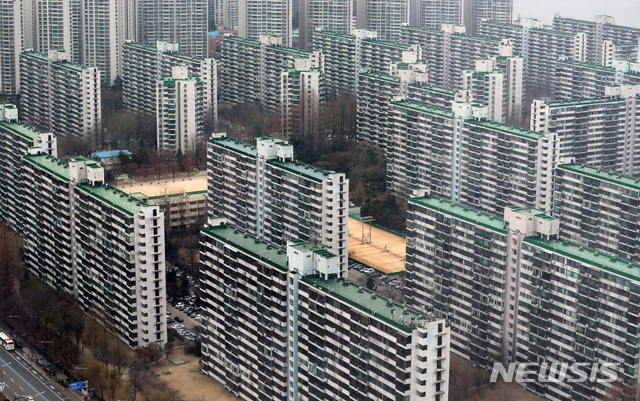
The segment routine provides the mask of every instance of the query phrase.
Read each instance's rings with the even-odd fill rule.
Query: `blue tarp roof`
[[[92,153],[92,157],[105,158],[112,157],[116,157],[121,153],[122,153],[126,155],[131,155],[131,152],[127,150],[112,150],[110,151],[104,151]]]
[[[208,36],[213,37],[217,37],[219,35],[219,31],[210,31],[209,33],[208,31]]]

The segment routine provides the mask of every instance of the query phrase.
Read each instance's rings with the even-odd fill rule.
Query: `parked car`
[[[184,321],[184,319],[182,317],[178,316],[176,316],[175,319],[176,322],[183,323]]]
[[[175,322],[176,321],[172,318],[170,316],[167,320],[167,324],[171,324]]]

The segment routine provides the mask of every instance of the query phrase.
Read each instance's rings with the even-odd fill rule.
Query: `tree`
[[[144,383],[149,376],[149,370],[147,364],[146,358],[140,350],[136,352],[136,356],[130,360],[128,367],[128,373],[129,381],[128,379],[129,388],[132,393],[132,399],[136,401],[137,395],[142,389]]]
[[[376,286],[376,284],[374,278],[370,276],[368,276],[366,280],[365,286],[369,289],[374,290],[375,290]]]
[[[12,295],[16,293],[19,287],[19,269],[22,263],[18,246],[14,233],[4,223],[0,223],[0,275],[3,279],[0,282],[0,299],[3,303],[2,309],[4,313],[11,304],[4,302],[10,299]]]

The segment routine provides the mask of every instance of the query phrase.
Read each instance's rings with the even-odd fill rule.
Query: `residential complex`
[[[354,15],[354,2],[349,0],[299,0],[300,6],[300,24],[299,47],[302,49],[309,49],[312,47],[313,35],[319,30],[332,32],[340,34],[351,34]]]
[[[463,21],[465,12],[465,6],[468,6],[464,0],[420,0],[415,3],[412,12],[412,25],[435,30],[441,29],[443,24],[463,25]]]
[[[553,21],[553,28],[558,31],[574,34],[580,33],[585,35],[586,55],[584,61],[605,66],[612,66],[614,59],[622,59],[625,53],[632,56],[632,60],[636,61],[638,46],[638,42],[640,38],[640,29],[616,25],[613,17],[601,15],[595,16],[594,21],[589,21],[566,18],[556,15]],[[624,53],[616,52],[614,47],[629,47],[635,48],[635,54],[633,51],[629,52],[625,50]]]
[[[423,192],[411,199],[408,207],[407,262],[408,302],[412,307],[441,311],[447,314],[451,330],[451,346],[453,351],[482,366],[490,368],[494,362],[541,363],[551,364],[569,361],[581,361],[589,364],[606,361],[616,362],[614,369],[622,383],[635,383],[637,379],[637,360],[639,351],[634,342],[638,334],[638,265],[557,237],[562,223],[538,209],[509,207],[505,209],[504,218],[480,212]],[[550,400],[582,400],[601,399],[613,387],[596,372],[593,380],[585,382],[535,380],[526,384],[527,388]]]
[[[136,22],[138,33],[135,41],[150,46],[155,46],[158,41],[174,42],[179,45],[181,53],[191,57],[206,58],[208,54],[207,44],[208,22],[208,0],[137,0],[138,13]],[[125,39],[134,39],[132,36]]]
[[[47,131],[51,131],[58,136],[64,136],[68,135],[94,141],[101,128],[101,82],[100,73],[96,67],[86,67],[68,62],[68,55],[64,52],[60,52],[52,50],[45,54],[30,51],[22,53],[20,60],[21,90],[21,104],[20,111],[21,119],[38,128]]]
[[[203,335],[203,371],[225,385],[230,391],[244,399],[303,400],[343,399],[410,400],[448,400],[449,331],[444,319],[405,307],[341,278],[339,257],[326,248],[292,238],[281,249],[227,223],[222,219],[213,219],[201,232],[202,300],[207,317]]]
[[[281,120],[280,125],[282,136],[286,138],[299,134],[306,135],[313,133],[320,123],[320,106],[326,102],[325,91],[325,77],[323,71],[319,68],[307,68],[298,64],[298,68],[287,69],[282,72],[280,111],[279,115]]]
[[[356,0],[356,28],[361,29],[367,29],[377,32],[377,37],[381,40],[392,42],[400,42],[402,35],[400,28],[403,24],[408,24],[411,19],[411,2],[408,0]]]
[[[389,113],[389,135],[391,145],[387,152],[387,189],[406,198],[416,189],[427,188],[434,194],[488,213],[498,213],[509,205],[533,205],[546,211],[551,211],[553,191],[553,170],[558,161],[558,140],[556,134],[535,132],[499,123],[487,121],[488,112],[487,107],[472,103],[453,103],[453,109],[444,109],[409,100],[391,102]]]
[[[68,292],[74,296],[83,310],[93,313],[107,328],[127,342],[133,348],[158,343],[161,347],[166,341],[166,312],[164,238],[164,218],[158,207],[145,204],[104,183],[104,169],[93,160],[77,159],[67,163],[56,158],[56,140],[52,134],[39,131],[16,120],[14,109],[4,104],[0,129],[0,150],[4,161],[0,182],[1,217],[23,235],[25,260],[28,269],[50,286]]]
[[[238,35],[243,38],[257,40],[262,36],[271,36],[278,37],[282,46],[292,46],[292,0],[238,0]]]
[[[309,78],[312,70],[321,75],[322,61],[322,54],[317,51],[313,52],[300,50],[291,47],[281,46],[279,38],[262,36],[259,41],[234,37],[225,37],[222,42],[222,69],[219,80],[225,83],[222,87],[221,100],[231,104],[235,104],[251,101],[259,101],[266,112],[272,113],[279,109],[287,93],[283,93],[283,72],[292,73],[296,71],[305,72]],[[324,79],[317,78],[313,81],[318,83],[317,91],[312,87],[308,93],[324,93]],[[293,97],[286,97],[287,102],[291,101]],[[324,99],[319,94],[319,100]],[[285,92],[291,88],[284,88]],[[313,80],[308,80],[309,85]]]
[[[157,84],[157,112],[156,116],[157,130],[157,149],[173,153],[194,154],[196,149],[196,143],[203,140],[204,119],[203,106],[203,88],[202,81],[199,76],[190,76],[188,66],[174,66],[170,76],[163,77]]]
[[[638,118],[638,87],[616,86],[606,88],[607,97],[591,99],[584,99],[561,102],[548,102],[540,100],[534,100],[531,107],[531,129],[538,132],[554,132],[558,137],[560,142],[559,153],[560,157],[573,157],[578,162],[632,176],[638,174],[640,158],[639,151],[636,146],[636,136],[640,130]]]
[[[565,59],[580,61],[586,61],[586,39],[584,33],[570,33],[545,29],[541,21],[533,19],[522,19],[519,25],[487,21],[480,22],[478,32],[481,36],[497,39],[509,39],[514,47],[524,59],[526,82],[527,90],[544,90],[553,93],[553,80],[548,78],[555,75],[556,64],[558,60]]]
[[[429,78],[431,84],[451,89],[462,89],[462,72],[475,67],[476,60],[485,59],[492,54],[500,54],[501,39],[473,36],[464,34],[465,30],[463,26],[444,25],[442,30],[435,30],[411,26],[401,26],[402,42],[406,44],[419,44],[423,50],[422,59],[429,65]]]
[[[159,42],[154,46],[147,46],[132,42],[128,42],[123,45],[123,100],[125,108],[131,111],[156,115],[157,81],[163,77],[172,74],[173,67],[180,66],[187,66],[189,76],[199,76],[202,83],[202,100],[205,119],[213,123],[217,120],[217,65],[214,58],[198,58],[185,55],[178,52],[180,47],[177,43],[169,42]]]
[[[348,181],[343,173],[328,172],[293,161],[293,146],[281,140],[266,138],[258,138],[256,147],[228,138],[223,133],[213,135],[207,144],[208,164],[208,188],[209,214],[227,218],[233,225],[279,246],[284,246],[287,238],[298,238],[306,241],[317,242],[329,247],[336,255],[342,272],[346,272],[348,255]]]
[[[470,8],[467,4],[467,10],[465,10],[465,17],[462,25],[467,25],[467,30],[469,34],[478,34],[479,28],[482,21],[494,21],[500,23],[510,24],[513,20],[513,0],[471,0]]]
[[[585,63],[571,60],[559,60],[556,65],[555,79],[554,84],[554,101],[564,101],[605,97],[606,87],[617,85],[636,85],[640,84],[640,63],[621,60],[614,61],[613,66],[609,67],[596,64]]]

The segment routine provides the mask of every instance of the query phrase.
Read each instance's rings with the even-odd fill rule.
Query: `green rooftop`
[[[412,83],[413,84],[409,84],[409,86],[423,89],[425,90],[448,95],[453,96],[455,96],[457,92],[443,87],[435,86],[426,84]]]
[[[32,141],[37,139],[44,132],[24,123],[19,122],[13,123],[4,122],[0,122],[0,126],[1,126],[27,139]]]
[[[27,155],[23,156],[23,158],[36,166],[45,170],[53,174],[63,180],[68,181],[69,179],[69,167],[67,163],[50,155],[46,154],[42,154],[38,155]]]
[[[76,188],[83,190],[83,191],[92,195],[119,210],[131,216],[133,216],[150,205],[140,201],[120,190],[109,185],[105,185],[93,186],[86,183],[76,185]]]
[[[227,224],[218,226],[205,225],[202,232],[252,256],[255,258],[283,271],[288,271],[287,255],[285,251],[279,248],[242,231],[230,225]]]
[[[467,120],[466,123],[473,125],[479,126],[493,130],[498,131],[512,135],[515,135],[526,139],[533,140],[539,140],[545,137],[544,133],[537,132],[501,123],[489,121]]]
[[[580,164],[563,164],[558,166],[558,168],[585,175],[595,179],[606,181],[621,186],[631,188],[636,190],[640,190],[640,180],[629,176],[621,175],[611,171],[596,168],[591,166]]]
[[[509,206],[511,210],[520,214],[527,216],[537,217],[546,220],[559,220],[555,217],[549,216],[546,212],[540,209],[533,208],[529,207],[525,207]]]
[[[568,241],[556,240],[547,240],[537,237],[527,237],[524,241],[531,244],[557,253],[572,259],[577,260],[595,267],[601,268],[607,271],[627,278],[636,281],[640,281],[640,265],[632,263],[628,260],[618,258],[608,254],[598,252],[594,250]]]
[[[238,36],[224,36],[222,39],[225,41],[233,41],[243,43],[252,44],[250,45],[260,46],[260,41],[251,39],[248,39],[242,38]]]
[[[558,63],[579,66],[588,68],[598,70],[609,72],[613,72],[617,71],[613,68],[600,65],[582,62],[573,60],[567,60],[558,60]]]
[[[223,147],[227,149],[235,151],[253,157],[257,157],[257,148],[234,139],[226,137],[220,138],[213,138],[209,140],[209,143],[215,144]]]
[[[441,212],[458,219],[473,223],[492,230],[503,233],[507,232],[506,225],[502,218],[479,212],[473,209],[468,208],[456,203],[432,195],[424,197],[415,197],[410,199],[411,202]]]
[[[346,34],[329,31],[316,31],[315,30],[314,35],[320,34],[321,35],[325,35],[343,38],[346,39],[355,40],[355,36],[353,35]]]
[[[411,333],[413,330],[410,325],[412,321],[417,322],[421,319],[432,321],[438,318],[434,316],[429,317],[415,310],[390,301],[377,293],[347,280],[341,279],[333,279],[325,280],[317,276],[306,276],[301,281],[307,284],[320,289],[328,295],[344,301],[362,311],[390,324],[407,333]]]
[[[374,43],[374,44],[382,46],[395,48],[405,50],[412,50],[412,47],[409,45],[393,42],[380,40],[371,38],[366,38],[368,39],[363,39],[362,42]]]
[[[453,118],[454,116],[453,112],[450,110],[432,106],[428,106],[427,104],[419,102],[408,100],[402,100],[400,101],[394,101],[390,103],[390,104],[422,112],[446,118]]]
[[[328,258],[333,258],[338,256],[331,252],[329,248],[323,245],[314,245],[306,241],[300,240],[301,239],[291,240],[292,243],[291,248],[299,250],[303,252],[310,251],[323,257]]]
[[[576,106],[594,105],[597,104],[626,102],[625,100],[618,97],[611,97],[609,98],[589,98],[585,99],[564,101],[551,102],[545,103],[551,108],[559,107],[566,108]]]
[[[400,78],[381,73],[375,72],[362,72],[358,74],[359,76],[368,77],[373,79],[377,79],[385,81],[399,84],[400,82]]]
[[[331,173],[325,170],[318,169],[309,165],[297,162],[282,162],[275,160],[269,160],[268,163],[272,165],[302,176],[309,179],[316,181],[321,182],[328,178]]]

